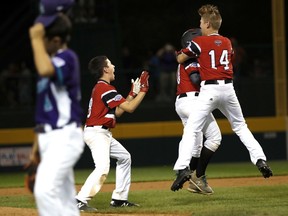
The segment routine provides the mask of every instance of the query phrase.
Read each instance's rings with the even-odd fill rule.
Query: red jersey
[[[191,50],[192,55],[196,53],[198,58],[198,61],[201,67],[199,69],[201,80],[216,80],[233,79],[233,69],[231,60],[233,53],[232,45],[229,39],[218,34],[212,34],[208,36],[201,36],[194,38],[188,48]]]
[[[103,125],[109,128],[114,128],[116,123],[115,111],[117,106],[126,101],[127,100],[124,98],[116,91],[115,87],[111,85],[105,81],[101,80],[99,80],[94,87],[92,91],[92,94],[89,103],[88,112],[86,121],[86,125]]]
[[[190,73],[197,71],[198,71],[199,67],[197,60],[193,59],[194,60],[190,59],[186,61],[190,61],[187,63],[179,64],[178,67],[176,76],[177,84],[177,90],[176,95],[177,95],[188,92],[195,91],[199,91],[201,87],[191,82],[190,77],[189,78]]]

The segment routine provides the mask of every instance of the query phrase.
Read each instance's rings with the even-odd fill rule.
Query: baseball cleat
[[[210,195],[214,193],[209,193],[203,192],[196,187],[191,181],[191,180],[190,178],[189,187],[187,189],[189,192],[194,193],[205,195]]]
[[[201,193],[201,192],[192,182],[191,184],[191,179],[189,180],[190,182],[189,183],[189,187],[187,189],[189,192],[194,193]]]
[[[182,188],[183,188],[183,184],[191,178],[191,171],[187,168],[186,168],[182,170],[178,170],[177,175],[176,173],[177,177],[176,179],[173,183],[171,187],[171,190],[174,191],[178,190]]]
[[[213,194],[214,192],[210,186],[208,184],[206,178],[206,176],[204,175],[198,178],[197,179],[196,173],[195,171],[192,175],[190,182],[199,190],[203,194]]]
[[[268,177],[273,176],[273,173],[271,169],[266,162],[267,161],[265,161],[261,159],[259,159],[256,164],[256,165],[258,169],[262,174],[264,178],[270,178]]]
[[[126,200],[120,200],[112,199],[112,201],[110,203],[110,207],[138,207],[141,205],[133,203],[132,203]]]
[[[81,213],[82,212],[96,212],[99,211],[95,208],[91,207],[86,203],[82,202],[78,200],[77,201],[77,206]]]

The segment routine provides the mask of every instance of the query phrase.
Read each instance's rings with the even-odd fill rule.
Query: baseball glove
[[[201,29],[199,28],[191,28],[193,29],[188,29],[188,30],[184,32],[181,38],[181,44],[182,48],[186,48],[188,46],[192,39],[193,39],[198,36],[201,36],[202,34]]]
[[[27,189],[32,193],[34,192],[35,176],[36,178],[37,169],[40,162],[40,155],[38,149],[37,135],[35,135],[33,147],[32,148],[32,152],[30,157],[30,161],[24,166],[24,170],[26,173],[24,177],[24,184]]]

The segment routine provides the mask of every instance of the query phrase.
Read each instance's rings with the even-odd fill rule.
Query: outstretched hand
[[[149,76],[149,72],[145,71],[144,70],[141,74],[140,79],[140,92],[148,92],[149,88],[149,80],[148,82]]]
[[[140,80],[138,77],[134,82],[134,79],[131,79],[131,89],[129,93],[130,96],[134,97],[138,96],[137,95],[140,91]]]

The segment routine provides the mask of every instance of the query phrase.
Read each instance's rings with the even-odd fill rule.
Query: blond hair
[[[198,11],[199,15],[202,17],[205,22],[209,22],[214,30],[219,30],[222,22],[222,18],[218,9],[217,6],[212,5],[208,4],[207,5],[203,5]]]

